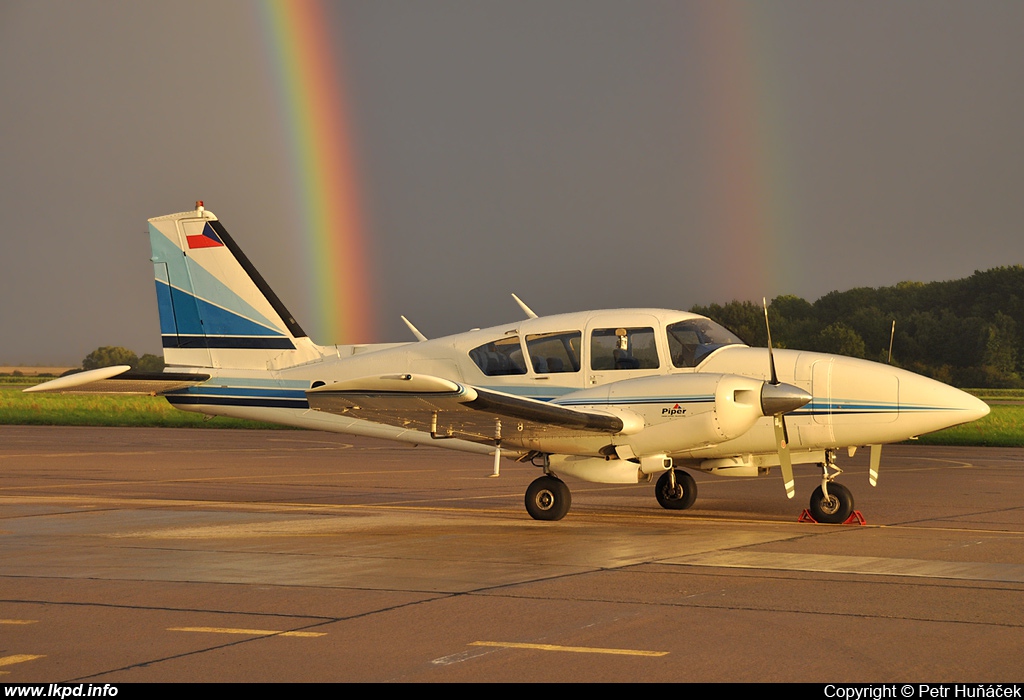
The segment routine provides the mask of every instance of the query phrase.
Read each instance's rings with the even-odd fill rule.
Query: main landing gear
[[[554,521],[562,519],[567,513],[571,505],[571,494],[567,485],[557,477],[546,475],[534,480],[527,489],[525,497],[525,506],[530,516],[537,520]]]
[[[658,502],[663,508],[673,510],[684,510],[689,508],[694,504],[697,494],[696,482],[690,474],[682,470],[673,468],[667,471],[658,479],[655,490],[655,494]]]
[[[525,507],[531,517],[537,520],[550,521],[561,520],[569,511],[571,504],[571,494],[567,485],[557,477],[549,474],[535,479],[527,489],[525,497]],[[666,472],[659,478],[654,492],[659,504],[664,508],[671,510],[682,510],[692,507],[697,495],[697,487],[692,475],[682,470],[674,469]]]

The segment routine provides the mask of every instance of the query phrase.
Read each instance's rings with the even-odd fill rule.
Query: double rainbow
[[[781,250],[793,239],[793,215],[786,158],[778,74],[773,75],[770,16],[765,9],[743,3],[715,2],[695,4],[691,10],[707,83],[700,109],[709,118],[705,125],[709,148],[704,157],[706,177],[706,229],[701,235],[715,242],[718,269],[732,270],[732,293],[741,298],[759,298],[778,286],[800,265]],[[263,0],[262,13],[285,113],[302,232],[311,306],[316,310],[312,325],[320,342],[369,342],[375,338],[367,245],[363,227],[343,75],[336,51],[337,36],[327,34],[330,24],[323,0]]]

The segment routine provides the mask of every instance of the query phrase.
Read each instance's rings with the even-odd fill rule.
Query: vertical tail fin
[[[211,211],[206,211],[200,201],[195,211],[149,219],[149,228],[165,361],[168,365],[246,369],[270,369],[289,366],[317,359],[321,354]]]

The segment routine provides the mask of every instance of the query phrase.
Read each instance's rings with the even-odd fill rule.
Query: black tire
[[[854,509],[854,500],[851,492],[841,484],[835,482],[828,484],[829,498],[826,502],[822,488],[819,486],[813,493],[810,500],[810,513],[816,521],[821,523],[840,524],[845,522],[850,516]]]
[[[658,502],[663,508],[673,510],[684,510],[690,508],[695,502],[697,495],[697,487],[694,479],[689,473],[682,470],[676,469],[675,474],[676,487],[674,491],[671,486],[670,474],[667,470],[659,479],[656,486],[655,493]]]
[[[571,503],[571,493],[566,484],[556,477],[548,476],[542,476],[533,481],[526,491],[525,500],[526,509],[533,519],[548,521],[556,521],[562,519],[570,509]]]

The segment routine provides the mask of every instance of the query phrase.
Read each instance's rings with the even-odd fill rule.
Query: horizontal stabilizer
[[[317,410],[429,433],[437,437],[451,437],[492,444],[496,439],[546,437],[591,433],[615,434],[623,431],[623,420],[617,416],[555,405],[545,402],[466,385],[429,375],[397,374],[349,380],[315,388],[306,392],[310,407]]]
[[[134,372],[129,365],[120,365],[81,372],[61,377],[23,390],[24,393],[65,393],[78,394],[93,393],[112,394],[157,395],[203,383],[211,377],[207,374],[177,373],[154,373]]]

